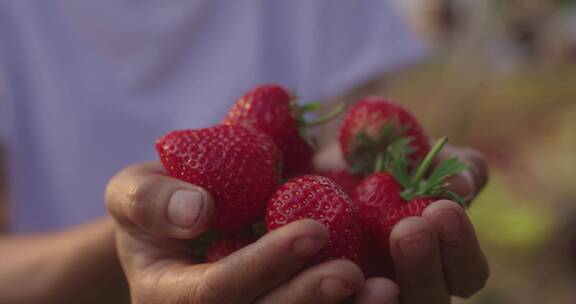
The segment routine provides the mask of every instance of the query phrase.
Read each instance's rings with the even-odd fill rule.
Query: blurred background
[[[414,67],[395,76],[376,79],[351,92],[346,99],[371,94],[386,95],[412,109],[433,136],[448,135],[453,143],[475,147],[485,153],[491,166],[491,179],[485,190],[471,208],[470,213],[491,266],[492,274],[486,289],[469,300],[455,303],[576,303],[576,182],[576,0],[395,0],[415,31],[431,43],[432,56]],[[0,201],[5,197],[5,174],[0,174]]]
[[[431,43],[433,55],[424,62],[397,76],[378,79],[355,91],[352,95],[378,94],[390,97],[405,104],[415,112],[432,136],[448,135],[453,143],[477,148],[487,155],[491,169],[491,181],[469,211],[491,266],[491,277],[485,289],[470,300],[455,303],[576,303],[576,0],[492,0],[488,1],[424,0],[395,0],[415,30]]]

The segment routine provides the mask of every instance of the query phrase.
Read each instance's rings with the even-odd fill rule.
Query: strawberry
[[[244,247],[256,241],[256,237],[250,233],[244,233],[234,236],[224,236],[214,241],[210,246],[207,251],[206,256],[206,261],[210,263],[215,262]]]
[[[326,171],[315,172],[318,175],[323,176],[328,178],[343,189],[345,193],[351,196],[353,195],[357,186],[362,180],[361,176],[352,174],[345,170],[330,170]]]
[[[315,122],[306,122],[303,117],[304,113],[317,110],[318,104],[308,104],[301,107],[296,104],[296,98],[289,93],[286,89],[278,85],[269,84],[255,87],[236,101],[222,122],[224,124],[240,124],[258,129],[268,135],[280,149],[283,155],[284,167],[283,177],[290,177],[311,172],[312,166],[313,149],[305,135],[306,127],[321,124],[340,112],[334,112]]]
[[[353,170],[366,175],[373,172],[376,163],[386,158],[390,150],[399,151],[408,155],[410,162],[415,163],[421,161],[430,149],[428,139],[419,123],[409,111],[394,102],[378,97],[370,96],[360,100],[350,109],[341,126],[339,136],[339,142],[344,156]]]
[[[306,175],[295,178],[279,187],[269,200],[265,216],[265,222],[268,230],[272,230],[297,220],[307,218],[317,220],[328,228],[330,235],[330,239],[324,249],[313,259],[312,264],[318,263],[326,260],[343,258],[358,263],[360,252],[361,231],[349,196],[339,187],[326,177],[311,175]]]
[[[370,252],[384,258],[378,260],[368,256],[362,261],[364,272],[379,275],[375,269],[383,269],[389,276],[392,266],[389,249],[389,237],[392,229],[401,219],[412,216],[420,216],[426,207],[434,201],[442,197],[449,197],[459,202],[463,201],[456,194],[448,190],[448,185],[443,181],[448,177],[465,169],[465,165],[454,159],[447,160],[437,166],[427,180],[422,180],[433,159],[448,140],[444,136],[434,147],[418,167],[413,177],[408,175],[408,164],[405,157],[400,157],[392,160],[387,169],[390,172],[377,172],[365,178],[357,187],[354,197],[354,201],[357,205],[358,214],[363,230],[367,234],[366,238],[372,240],[372,244],[366,244],[365,252]]]
[[[205,188],[214,198],[216,205],[216,211],[210,226],[228,233],[233,233],[250,225],[262,214],[268,199],[273,192],[279,180],[280,152],[271,139],[259,131],[237,126],[231,126],[220,125],[214,127],[195,130],[184,130],[170,132],[156,141],[156,148],[160,158],[169,175],[173,177]]]
[[[395,224],[405,217],[414,216],[420,216],[425,208],[433,201],[429,198],[420,198],[408,202],[402,199],[400,195],[403,189],[401,185],[397,183],[393,176],[387,173],[374,173],[363,180],[361,184],[357,187],[357,191],[354,197],[355,202],[359,204],[358,211],[358,216],[362,224],[363,232],[370,241],[363,243],[364,251],[364,256],[362,258],[362,269],[367,277],[374,276],[382,276],[391,277],[394,275],[389,248],[389,238],[391,231]]]

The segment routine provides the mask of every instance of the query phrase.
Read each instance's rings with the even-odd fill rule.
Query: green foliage
[[[314,138],[308,134],[308,128],[322,125],[332,120],[338,116],[344,111],[345,107],[344,103],[339,104],[327,114],[313,121],[307,121],[304,116],[307,113],[317,112],[321,108],[321,104],[318,102],[310,102],[303,105],[302,106],[298,105],[297,99],[293,99],[291,103],[291,110],[293,115],[297,121],[299,129],[299,133],[302,139],[306,141],[311,147],[316,147],[316,142]]]
[[[356,136],[356,147],[354,151],[348,158],[352,166],[351,171],[355,174],[359,174],[368,175],[374,172],[382,171],[390,166],[391,160],[402,159],[401,155],[407,156],[415,151],[410,145],[413,139],[405,135],[407,128],[406,126],[401,126],[397,118],[395,116],[391,121],[382,124],[375,138],[371,136],[365,131],[359,132]]]
[[[429,178],[429,182],[441,181],[448,177],[463,171],[467,169],[467,165],[460,162],[456,157],[448,160],[444,161],[436,167],[432,173]]]
[[[433,161],[447,141],[447,137],[442,137],[434,146],[426,157],[419,165],[414,175],[410,177],[408,169],[408,163],[405,153],[391,154],[386,171],[390,172],[401,185],[404,189],[401,195],[405,200],[409,201],[417,197],[436,197],[444,195],[460,204],[464,207],[466,207],[464,200],[457,194],[449,190],[449,185],[445,181],[448,177],[463,171],[467,169],[467,166],[456,158],[446,160],[441,163],[433,170],[428,179],[423,179],[424,174],[427,172]]]

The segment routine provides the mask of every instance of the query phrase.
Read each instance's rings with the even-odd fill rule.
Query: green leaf
[[[405,162],[408,154],[409,155],[415,150],[411,147],[409,145],[413,138],[409,137],[407,138],[401,138],[393,142],[387,147],[387,151],[386,156],[384,163],[385,163],[385,168],[390,168],[392,164],[398,160],[403,159]]]
[[[357,145],[353,153],[353,158],[349,157],[348,159],[352,165],[353,169],[352,171],[356,173],[362,173],[365,175],[378,171],[377,167],[384,167],[384,171],[393,173],[392,164],[397,162],[398,159],[404,158],[403,164],[395,169],[398,175],[403,175],[401,168],[405,168],[406,174],[408,174],[408,163],[407,156],[413,153],[415,149],[410,146],[413,139],[404,135],[407,126],[400,126],[398,118],[395,116],[390,120],[381,124],[379,128],[379,133],[375,136],[368,134],[366,130],[357,133],[355,138]],[[378,158],[383,152],[384,158]]]
[[[329,112],[313,121],[305,121],[306,126],[310,127],[323,125],[324,124],[334,119],[344,112],[346,105],[345,103],[339,103],[331,110]]]
[[[409,188],[410,189],[405,189],[405,190],[401,192],[400,196],[406,201],[411,201],[416,195],[413,191],[413,189]]]
[[[413,137],[404,137],[406,138],[401,138],[396,140],[389,145],[387,149],[387,151],[391,156],[392,157],[400,158],[401,157],[406,157],[404,156],[409,155],[415,150],[414,148],[409,145],[413,141]]]
[[[454,201],[466,209],[469,207],[468,205],[462,197],[458,194],[452,191],[445,191],[444,194],[450,199]]]
[[[363,153],[357,152],[347,157],[348,162],[351,164],[350,171],[354,174],[358,174],[367,175],[373,172],[374,161],[369,153]]]
[[[457,158],[453,158],[448,160],[444,161],[436,167],[428,179],[422,181],[417,185],[413,185],[418,189],[416,194],[419,196],[435,197],[440,195],[444,193],[449,190],[449,185],[443,182],[445,179],[450,176],[467,169],[466,165],[460,162],[459,162]]]
[[[390,141],[390,140],[394,135],[395,132],[394,131],[395,128],[393,124],[389,123],[383,123],[380,127],[379,133],[380,142],[385,142]]]
[[[321,106],[321,104],[317,102],[312,102],[302,105],[299,107],[299,111],[300,113],[304,113],[315,112],[319,110]]]
[[[385,165],[385,158],[386,156],[384,152],[378,152],[376,158],[373,172],[381,172],[386,168]]]
[[[427,181],[423,181],[421,182],[421,186],[419,188],[418,194],[422,196],[435,196],[441,193],[448,188],[446,187],[445,187],[441,184],[442,180],[438,180],[433,182]]]
[[[363,132],[359,132],[356,136],[356,139],[360,144],[368,147],[372,147],[376,145],[376,144],[374,141],[366,132],[362,131]]]
[[[367,171],[364,165],[360,164],[355,164],[349,169],[352,174],[354,174],[367,175]]]
[[[440,183],[446,178],[453,175],[468,169],[467,165],[461,162],[456,158],[452,158],[444,161],[437,166],[436,167],[430,176],[428,180],[431,183]]]
[[[390,170],[392,174],[398,182],[402,185],[404,189],[407,189],[412,188],[411,181],[411,179],[408,173],[408,169],[407,162],[405,157],[400,157],[402,158],[397,159],[391,163],[391,167]]]

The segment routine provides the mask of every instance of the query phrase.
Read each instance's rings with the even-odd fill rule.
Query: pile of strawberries
[[[213,262],[255,241],[261,235],[296,220],[307,218],[317,220],[326,226],[331,234],[327,245],[310,264],[333,259],[347,259],[360,265],[367,276],[391,276],[393,271],[389,250],[389,237],[392,227],[403,218],[410,216],[420,216],[424,208],[436,199],[445,197],[461,201],[450,189],[444,179],[465,169],[464,165],[453,159],[440,163],[430,170],[431,163],[447,140],[443,138],[432,147],[420,124],[408,111],[397,104],[378,97],[367,97],[354,104],[347,114],[340,129],[339,144],[348,165],[347,170],[323,172],[316,172],[312,163],[314,148],[305,130],[335,116],[341,108],[313,122],[307,121],[303,115],[318,109],[316,104],[298,105],[296,99],[283,87],[276,85],[263,85],[253,89],[240,98],[231,108],[221,124],[205,129],[172,131],[156,141],[156,148],[168,175],[204,188],[214,197],[216,210],[211,223],[210,237],[204,239],[201,259]]]

